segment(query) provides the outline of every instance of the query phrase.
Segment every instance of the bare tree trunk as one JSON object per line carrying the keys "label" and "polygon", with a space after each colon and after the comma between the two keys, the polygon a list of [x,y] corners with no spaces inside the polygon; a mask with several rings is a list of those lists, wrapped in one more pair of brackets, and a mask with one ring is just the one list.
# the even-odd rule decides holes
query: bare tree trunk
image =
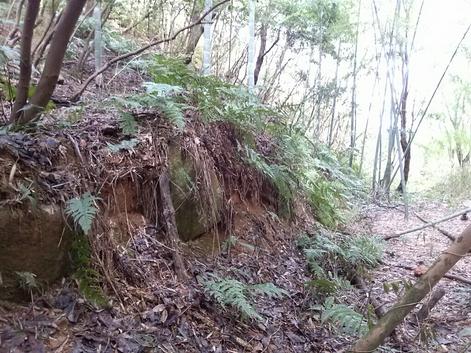
{"label": "bare tree trunk", "polygon": [[464,257],[471,248],[471,224],[463,232],[451,246],[445,251],[440,256],[436,261],[420,279],[416,283],[413,287],[409,288],[404,295],[377,323],[365,336],[356,342],[351,351],[354,352],[371,352],[381,345],[384,341],[392,332],[417,305],[433,288],[439,281],[458,261]]}
{"label": "bare tree trunk", "polygon": [[[95,66],[95,71],[97,71],[102,67],[103,59],[103,52],[102,29],[102,16],[101,7],[99,3],[97,3],[93,11],[93,16],[95,24],[94,35],[94,44]],[[103,87],[103,75],[98,75],[95,79],[95,83],[97,87]]]}
{"label": "bare tree trunk", "polygon": [[337,101],[337,97],[339,94],[339,87],[338,76],[340,63],[340,59],[342,40],[339,40],[337,51],[336,65],[334,81],[335,85],[334,95],[333,100],[331,113],[331,117],[328,134],[328,145],[329,149],[331,147],[333,143],[333,138],[332,140],[336,111]]}
{"label": "bare tree trunk", "polygon": [[255,59],[255,9],[256,5],[255,4],[255,0],[249,0],[249,15],[248,26],[249,30],[248,45],[248,50],[247,73],[248,78],[247,82],[249,91],[252,92],[254,88],[254,81]]}
{"label": "bare tree trunk", "polygon": [[260,46],[258,55],[255,66],[254,75],[254,84],[257,85],[258,80],[262,65],[264,60],[266,47],[268,30],[267,26],[264,22],[261,27],[260,34]]}
{"label": "bare tree trunk", "polygon": [[29,0],[27,5],[24,23],[23,25],[21,47],[20,69],[20,73],[13,110],[11,121],[16,121],[22,113],[22,110],[27,103],[32,70],[31,63],[31,51],[34,28],[34,26],[40,7],[40,0]]}
{"label": "bare tree trunk", "polygon": [[[204,31],[203,25],[200,24],[191,28],[188,33],[186,46],[185,53],[185,61],[184,59],[185,64],[190,64],[192,60],[196,47]],[[201,12],[204,8],[200,5],[201,1],[195,0],[193,6],[192,12],[190,18],[190,23],[196,22],[200,16]]]}
{"label": "bare tree trunk", "polygon": [[53,28],[50,30],[42,41],[39,47],[38,47],[34,56],[34,62],[33,64],[35,67],[38,66],[41,60],[42,59],[47,47],[50,43],[57,29],[59,23],[63,13],[62,10],[55,19]]}
{"label": "bare tree trunk", "polygon": [[69,0],[54,35],[46,60],[43,72],[40,79],[38,86],[31,100],[31,106],[24,110],[22,114],[14,121],[17,123],[26,123],[34,119],[44,108],[47,104],[53,92],[59,76],[66,50],[75,26],[85,4],[87,0]]}
{"label": "bare tree trunk", "polygon": [[44,31],[40,40],[36,43],[35,47],[32,52],[32,57],[35,63],[36,54],[45,41],[47,37],[54,25],[57,12],[57,10],[58,4],[55,4],[55,1],[52,1],[51,6],[51,15],[48,23],[45,30]]}
{"label": "bare tree trunk", "polygon": [[14,39],[19,31],[20,29],[21,16],[25,0],[20,0],[19,4],[16,11],[16,16],[15,25],[14,29],[10,32],[6,40],[6,41],[9,45],[13,45],[16,41]]}
{"label": "bare tree trunk", "polygon": [[360,0],[358,4],[357,20],[356,29],[355,40],[355,44],[353,68],[353,82],[352,87],[351,110],[351,118],[350,129],[351,127],[350,136],[350,146],[349,165],[350,169],[353,165],[356,143],[356,123],[357,125],[356,108],[357,104],[356,99],[357,72],[358,43],[359,32],[359,28],[361,9],[361,0]]}
{"label": "bare tree trunk", "polygon": [[[203,56],[202,73],[206,76],[211,74],[212,70],[211,55],[212,57],[212,40],[213,42],[212,33],[212,19],[213,17],[211,12],[209,12],[205,19],[203,27],[204,28],[203,33],[204,37],[203,50]],[[213,5],[212,0],[205,0],[205,12],[210,11]]]}

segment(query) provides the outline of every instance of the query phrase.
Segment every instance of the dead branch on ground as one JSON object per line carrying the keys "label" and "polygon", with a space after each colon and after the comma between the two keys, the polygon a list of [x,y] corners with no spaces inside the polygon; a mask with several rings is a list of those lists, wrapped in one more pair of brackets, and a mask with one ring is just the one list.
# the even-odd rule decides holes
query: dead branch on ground
{"label": "dead branch on ground", "polygon": [[468,208],[452,214],[441,219],[431,222],[428,223],[424,225],[395,234],[384,237],[384,240],[388,240],[401,237],[401,236],[430,227],[433,227],[438,224],[444,222],[462,215],[466,213],[471,212],[471,208]]}

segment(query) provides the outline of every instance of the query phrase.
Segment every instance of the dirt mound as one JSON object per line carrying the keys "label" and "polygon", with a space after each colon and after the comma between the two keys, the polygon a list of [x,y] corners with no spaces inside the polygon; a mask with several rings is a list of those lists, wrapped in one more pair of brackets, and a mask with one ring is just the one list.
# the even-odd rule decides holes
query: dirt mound
{"label": "dirt mound", "polygon": [[[204,124],[192,110],[186,113],[186,127],[182,130],[175,128],[156,112],[141,112],[134,114],[139,124],[139,133],[132,137],[126,135],[120,126],[117,115],[103,115],[100,110],[90,111],[76,124],[58,128],[59,121],[49,117],[39,132],[30,133],[26,131],[0,135],[0,204],[6,220],[19,209],[30,210],[56,204],[62,224],[44,218],[46,229],[38,226],[36,234],[41,234],[42,246],[61,245],[55,255],[57,263],[67,267],[68,254],[76,225],[63,211],[66,201],[89,192],[96,197],[100,213],[92,230],[90,240],[102,257],[100,265],[112,267],[117,246],[126,246],[134,230],[145,225],[154,227],[161,234],[165,227],[159,184],[162,171],[169,168],[171,179],[170,187],[175,213],[176,225],[181,239],[185,241],[194,239],[206,233],[228,233],[233,227],[234,197],[276,211],[276,193],[268,181],[256,170],[245,163],[238,149],[241,144],[241,137],[236,128],[227,123]],[[37,243],[29,249],[23,249],[30,242],[0,248],[0,258],[5,259],[0,266],[0,272],[11,273],[17,271],[34,273],[42,281],[51,281],[60,277],[63,271],[50,271],[39,262],[28,260],[23,264],[9,260],[19,251],[32,257],[41,249]],[[31,231],[17,227],[16,232],[23,232],[23,236],[28,237]],[[47,229],[48,222],[55,226]],[[49,271],[48,277],[41,275]],[[29,265],[34,262],[38,267]]]}

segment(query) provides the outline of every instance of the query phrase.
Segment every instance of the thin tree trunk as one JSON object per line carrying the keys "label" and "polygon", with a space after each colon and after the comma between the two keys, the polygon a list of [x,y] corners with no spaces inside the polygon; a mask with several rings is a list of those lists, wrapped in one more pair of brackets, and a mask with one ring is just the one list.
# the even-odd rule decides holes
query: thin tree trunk
{"label": "thin tree trunk", "polygon": [[37,43],[34,48],[31,55],[33,59],[36,58],[36,54],[38,50],[42,45],[50,32],[50,31],[54,24],[56,16],[57,8],[55,1],[52,1],[51,8],[51,15],[47,26],[43,33],[41,38]]}
{"label": "thin tree trunk", "polygon": [[[190,64],[192,60],[196,47],[204,31],[203,25],[196,25],[189,30],[187,38],[187,42],[185,52],[185,61],[184,59],[185,64]],[[196,22],[200,16],[200,14],[203,9],[200,5],[200,1],[195,0],[193,5],[192,12],[190,18],[190,23]]]}
{"label": "thin tree trunk", "polygon": [[19,81],[18,81],[15,100],[13,108],[13,112],[11,117],[11,121],[16,121],[22,113],[23,109],[27,103],[31,77],[32,70],[31,63],[31,49],[35,22],[40,8],[40,0],[29,0],[27,5],[24,23],[23,25],[21,46],[20,69]]}
{"label": "thin tree trunk", "polygon": [[53,28],[47,34],[41,44],[38,48],[35,54],[34,59],[34,67],[38,66],[44,54],[47,47],[50,43],[57,29],[59,23],[63,13],[62,10],[57,17],[56,17]]}
{"label": "thin tree trunk", "polygon": [[[20,29],[21,16],[25,1],[26,0],[20,0],[18,7],[17,7],[15,24],[14,28],[9,34],[5,42],[11,45],[12,45],[16,42],[14,39],[16,35]],[[33,27],[34,29],[34,25],[33,23]]]}
{"label": "thin tree trunk", "polygon": [[461,259],[466,256],[467,252],[471,249],[471,225],[469,225],[451,246],[447,250],[442,253],[436,261],[420,279],[416,283],[413,287],[409,288],[404,295],[377,323],[367,334],[356,342],[351,351],[354,352],[372,352],[381,345],[384,341],[403,320],[432,289],[449,270]]}
{"label": "thin tree trunk", "polygon": [[446,292],[444,288],[440,287],[435,290],[430,297],[430,299],[425,303],[423,305],[419,310],[417,313],[416,318],[417,316],[417,321],[419,324],[423,322],[429,315],[434,306],[438,303],[440,299],[444,296]]}
{"label": "thin tree trunk", "polygon": [[[178,37],[178,35],[187,30],[195,26],[200,24],[206,16],[205,12],[197,21],[193,23],[179,29],[174,34],[167,38],[153,41],[143,46],[138,49],[128,53],[123,54],[114,58],[105,64],[97,71],[93,74],[89,76],[79,89],[71,96],[71,101],[77,101],[89,85],[94,79],[98,75],[106,71],[110,67],[114,64],[118,62],[140,54],[148,49],[157,45],[171,41]],[[222,0],[212,7],[211,11],[212,11],[226,3],[230,0]]]}
{"label": "thin tree trunk", "polygon": [[[203,36],[204,34],[203,56],[202,73],[206,76],[211,74],[212,70],[211,60],[212,48],[212,14],[213,13],[209,12],[205,19],[204,22],[204,27]],[[213,5],[212,0],[205,0],[205,12],[207,12],[211,9]]]}
{"label": "thin tree trunk", "polygon": [[353,65],[353,82],[352,87],[351,110],[351,116],[350,129],[351,127],[350,136],[350,146],[349,167],[351,168],[353,165],[356,143],[356,123],[357,119],[356,114],[356,108],[357,104],[356,99],[357,72],[357,65],[358,47],[359,27],[361,11],[361,0],[360,0],[358,4],[357,20],[355,38],[354,60]]}
{"label": "thin tree trunk", "polygon": [[385,240],[389,240],[394,238],[398,238],[404,235],[417,231],[430,227],[433,227],[438,224],[449,220],[470,212],[471,212],[471,208],[468,208],[454,213],[445,217],[435,221],[429,222],[421,226],[411,229],[392,235],[387,236],[383,239]]}
{"label": "thin tree trunk", "polygon": [[[94,35],[94,43],[95,65],[95,71],[99,70],[102,66],[103,60],[103,53],[102,30],[102,26],[101,7],[99,1],[95,7],[93,11],[93,16],[95,24]],[[96,87],[102,87],[103,83],[103,75],[98,75],[95,79]]]}
{"label": "thin tree trunk", "polygon": [[335,117],[336,113],[337,97],[339,93],[339,88],[338,75],[340,63],[340,57],[342,41],[340,39],[339,41],[337,51],[336,65],[334,81],[335,85],[334,94],[331,113],[331,118],[329,127],[328,138],[328,145],[329,149],[332,146],[333,140],[332,141]]}
{"label": "thin tree trunk", "polygon": [[42,74],[37,88],[31,100],[31,104],[15,122],[18,123],[26,123],[34,119],[44,108],[48,103],[56,85],[60,72],[66,50],[75,26],[87,0],[69,0],[59,23],[50,47]]}
{"label": "thin tree trunk", "polygon": [[260,34],[260,46],[257,59],[256,62],[254,72],[254,85],[258,85],[257,84],[261,70],[262,65],[264,60],[266,47],[268,30],[267,26],[264,22],[261,27]]}
{"label": "thin tree trunk", "polygon": [[248,62],[247,64],[248,88],[250,92],[253,92],[254,86],[254,81],[255,59],[255,0],[249,0],[249,15],[248,26],[249,30],[248,45]]}

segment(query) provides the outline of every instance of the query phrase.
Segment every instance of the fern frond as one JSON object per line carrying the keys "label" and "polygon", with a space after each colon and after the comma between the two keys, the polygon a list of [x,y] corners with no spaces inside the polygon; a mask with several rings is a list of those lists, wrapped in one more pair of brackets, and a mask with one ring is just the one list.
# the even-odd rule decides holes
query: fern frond
{"label": "fern frond", "polygon": [[240,281],[232,279],[222,279],[215,281],[210,281],[205,283],[206,290],[216,299],[221,306],[229,305],[235,308],[244,316],[253,319],[262,320],[262,318],[248,301],[246,295],[247,286]]}
{"label": "fern frond", "polygon": [[177,127],[177,128],[182,129],[185,127],[185,121],[183,112],[182,105],[175,102],[171,99],[164,97],[155,97],[155,105],[169,121]]}
{"label": "fern frond", "polygon": [[368,326],[367,321],[362,315],[358,313],[348,306],[341,304],[336,304],[332,298],[327,298],[324,304],[324,310],[322,313],[322,322],[330,321],[340,330],[345,333],[353,335],[360,335],[366,333],[368,330]]}
{"label": "fern frond", "polygon": [[373,267],[377,265],[381,258],[383,253],[384,246],[384,242],[381,238],[372,236],[356,236],[349,239],[344,245],[345,250],[345,255],[347,262],[354,266],[363,265],[369,267]]}
{"label": "fern frond", "polygon": [[257,284],[249,286],[249,291],[254,294],[264,295],[270,298],[272,298],[279,299],[289,295],[287,291],[276,286],[273,283],[269,282],[270,283]]}
{"label": "fern frond", "polygon": [[67,201],[66,205],[65,212],[73,218],[74,222],[80,226],[84,233],[88,233],[90,231],[92,223],[98,210],[95,206],[95,202],[99,199],[87,192],[80,197],[72,199]]}
{"label": "fern frond", "polygon": [[138,127],[137,123],[132,114],[131,114],[127,112],[121,112],[119,119],[119,125],[125,135],[135,135],[138,131]]}
{"label": "fern frond", "polygon": [[29,290],[35,289],[39,287],[39,284],[36,278],[36,274],[29,272],[18,272],[20,271],[14,273],[19,277],[19,284],[22,289]]}

